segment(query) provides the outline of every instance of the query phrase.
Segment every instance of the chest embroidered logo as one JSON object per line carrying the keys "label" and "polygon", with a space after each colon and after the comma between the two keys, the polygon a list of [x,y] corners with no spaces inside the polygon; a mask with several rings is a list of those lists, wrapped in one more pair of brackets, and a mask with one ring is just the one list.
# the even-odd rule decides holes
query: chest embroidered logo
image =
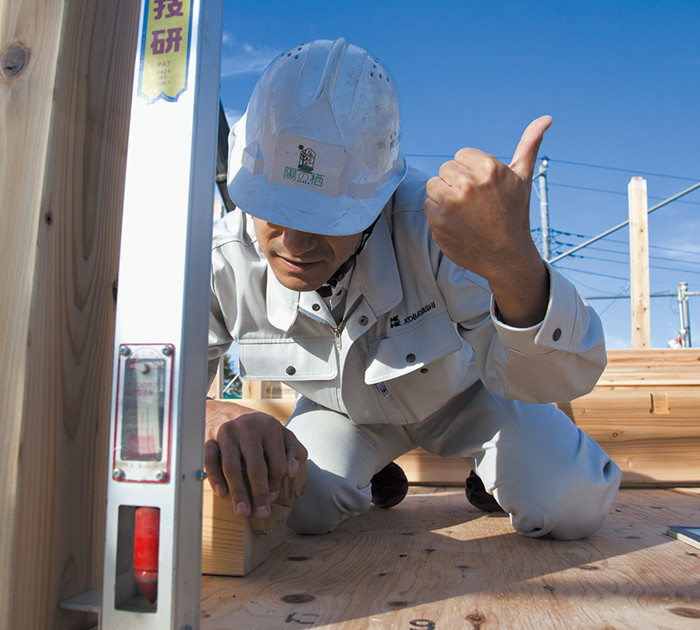
{"label": "chest embroidered logo", "polygon": [[[405,317],[403,323],[406,324],[410,323],[421,317],[426,313],[436,308],[436,304],[433,300],[433,302],[427,304],[422,307],[417,311]],[[392,328],[401,324],[398,317],[392,317],[390,321]]]}

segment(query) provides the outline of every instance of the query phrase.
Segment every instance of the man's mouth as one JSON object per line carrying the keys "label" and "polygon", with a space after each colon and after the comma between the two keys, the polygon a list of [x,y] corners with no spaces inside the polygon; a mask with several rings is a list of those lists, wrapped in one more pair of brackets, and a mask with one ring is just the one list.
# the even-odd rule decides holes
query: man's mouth
{"label": "man's mouth", "polygon": [[319,261],[300,261],[280,256],[279,257],[285,267],[291,271],[299,272],[306,271],[312,268],[317,265]]}

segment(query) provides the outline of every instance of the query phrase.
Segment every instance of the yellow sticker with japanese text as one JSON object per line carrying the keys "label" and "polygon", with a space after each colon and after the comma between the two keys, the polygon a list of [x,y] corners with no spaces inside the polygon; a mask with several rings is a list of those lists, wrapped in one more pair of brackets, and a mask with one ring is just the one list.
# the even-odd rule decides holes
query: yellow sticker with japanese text
{"label": "yellow sticker with japanese text", "polygon": [[187,88],[189,51],[191,30],[191,0],[145,0],[142,37],[140,53],[140,76],[138,93],[150,103],[162,98],[173,103]]}

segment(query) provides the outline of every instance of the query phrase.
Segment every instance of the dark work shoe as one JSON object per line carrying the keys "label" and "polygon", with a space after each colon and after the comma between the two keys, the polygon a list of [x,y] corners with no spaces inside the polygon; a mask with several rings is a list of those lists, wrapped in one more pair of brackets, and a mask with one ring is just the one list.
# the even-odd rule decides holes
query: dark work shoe
{"label": "dark work shoe", "polygon": [[405,497],[408,491],[408,482],[405,474],[401,467],[392,462],[386,466],[372,477],[371,482],[371,487],[372,503],[378,507],[386,509],[393,507],[402,501]]}
{"label": "dark work shoe", "polygon": [[493,496],[486,491],[482,481],[472,469],[465,483],[465,491],[468,501],[474,506],[483,511],[490,512],[504,512]]}

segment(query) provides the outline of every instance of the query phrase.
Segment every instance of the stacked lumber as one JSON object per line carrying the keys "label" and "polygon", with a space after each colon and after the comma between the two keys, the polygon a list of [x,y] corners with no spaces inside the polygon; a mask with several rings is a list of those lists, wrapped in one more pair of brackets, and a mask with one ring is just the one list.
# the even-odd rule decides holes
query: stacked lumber
{"label": "stacked lumber", "polygon": [[590,394],[559,406],[573,421],[596,440],[620,466],[623,472],[623,483],[627,485],[697,485],[700,480],[700,389],[700,349],[679,349],[653,350],[623,350],[609,351],[607,367],[595,388]]}
{"label": "stacked lumber", "polygon": [[[608,352],[608,364],[593,392],[572,401],[557,404],[581,429],[593,437],[622,468],[624,485],[698,485],[700,481],[700,390],[700,349],[648,349],[644,350],[613,350]],[[462,485],[469,471],[460,458],[440,458],[418,448],[396,460],[405,471],[411,483],[434,485]],[[283,422],[291,413],[294,400],[288,399],[244,399],[241,403],[274,416]]]}

